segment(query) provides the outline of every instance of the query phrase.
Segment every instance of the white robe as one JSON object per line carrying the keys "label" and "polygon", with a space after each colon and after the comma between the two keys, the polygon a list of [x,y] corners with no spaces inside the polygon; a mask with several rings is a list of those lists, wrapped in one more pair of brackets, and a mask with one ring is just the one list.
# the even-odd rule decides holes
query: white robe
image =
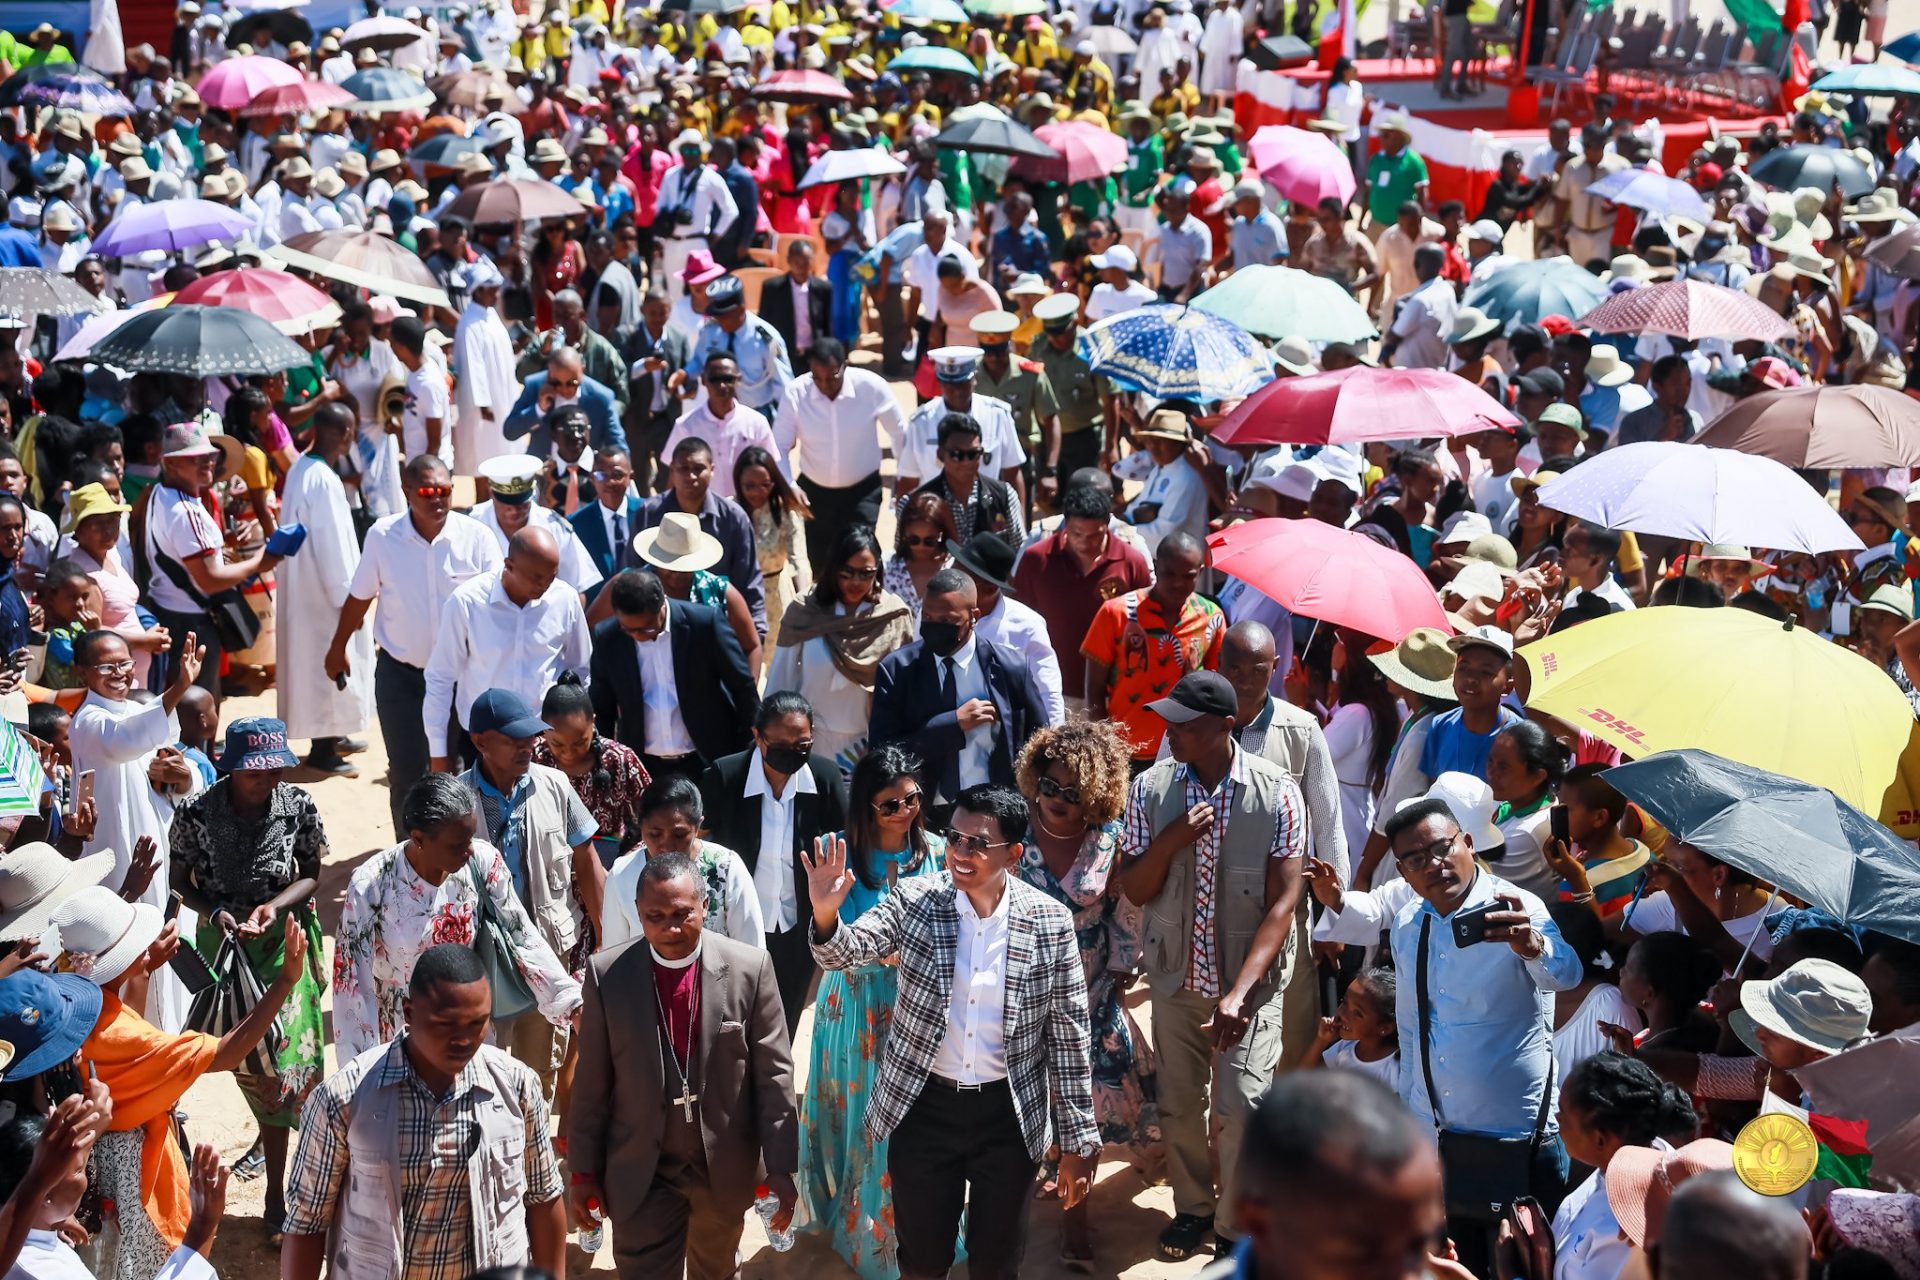
{"label": "white robe", "polygon": [[[85,844],[84,853],[112,852],[116,865],[105,885],[117,891],[124,881],[139,837],[151,836],[158,845],[158,867],[141,901],[164,911],[170,887],[169,827],[174,813],[174,800],[155,791],[148,780],[148,769],[158,749],[178,742],[178,723],[157,700],[142,706],[131,701],[111,702],[91,692],[71,717],[69,737],[76,775],[91,770],[95,772],[94,795],[97,814],[94,837]],[[187,990],[167,968],[151,976],[145,1017],[164,1032],[175,1034],[184,1026],[188,1005]],[[182,912],[181,936],[191,936],[190,913]]]}
{"label": "white robe", "polygon": [[1142,86],[1142,93],[1150,98],[1160,92],[1162,70],[1175,71],[1180,55],[1179,41],[1164,27],[1148,29],[1142,32],[1134,64]]}
{"label": "white robe", "polygon": [[373,646],[371,628],[361,628],[349,643],[350,672],[343,690],[325,675],[323,661],[360,558],[343,484],[327,463],[303,454],[288,473],[281,501],[280,522],[303,524],[308,536],[300,551],[277,566],[276,686],[279,717],[286,723],[289,740],[345,737],[364,729],[372,718]]}
{"label": "white robe", "polygon": [[1210,12],[1206,19],[1200,46],[1202,57],[1198,87],[1202,95],[1230,95],[1237,89],[1238,68],[1243,52],[1243,22],[1240,14],[1229,8]]}
{"label": "white robe", "polygon": [[[512,344],[501,316],[493,309],[469,300],[458,323],[452,353],[457,378],[453,432],[456,474],[476,475],[480,464],[494,457],[525,451],[523,444],[507,440],[504,429],[506,419],[519,394],[521,385],[515,374]],[[481,418],[480,409],[491,410],[492,421]]]}

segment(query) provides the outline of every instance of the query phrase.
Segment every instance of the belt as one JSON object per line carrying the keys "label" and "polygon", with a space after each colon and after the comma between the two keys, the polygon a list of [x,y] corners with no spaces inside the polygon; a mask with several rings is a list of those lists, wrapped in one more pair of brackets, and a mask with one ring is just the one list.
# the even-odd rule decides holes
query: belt
{"label": "belt", "polygon": [[927,1083],[948,1090],[958,1092],[979,1092],[991,1090],[1003,1090],[1009,1088],[1009,1081],[1005,1077],[995,1080],[974,1084],[962,1083],[940,1075],[929,1073],[927,1077]]}

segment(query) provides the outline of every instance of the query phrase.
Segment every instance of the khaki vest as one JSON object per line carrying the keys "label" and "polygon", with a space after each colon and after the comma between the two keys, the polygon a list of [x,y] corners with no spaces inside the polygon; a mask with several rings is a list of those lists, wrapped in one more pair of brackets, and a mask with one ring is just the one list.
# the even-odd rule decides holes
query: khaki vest
{"label": "khaki vest", "polygon": [[[351,1100],[348,1121],[349,1163],[334,1230],[330,1275],[333,1280],[391,1280],[404,1272],[401,1173],[398,1145],[401,1082],[383,1083],[383,1061],[394,1046],[390,1043],[368,1050],[356,1060],[366,1071]],[[525,1162],[526,1122],[514,1073],[515,1063],[505,1052],[484,1045],[475,1060],[481,1074],[475,1108],[480,1138],[468,1163],[474,1270],[526,1262],[530,1247],[525,1221]]]}
{"label": "khaki vest", "polygon": [[[521,853],[525,861],[527,890],[523,907],[543,939],[564,962],[580,936],[583,918],[572,894],[572,847],[567,844],[567,814],[574,792],[570,780],[560,770],[533,763],[529,767],[532,788],[524,806],[525,837]],[[475,814],[478,819],[482,814],[476,789]]]}
{"label": "khaki vest", "polygon": [[[1303,822],[1306,813],[1296,785],[1282,769],[1243,750],[1238,758],[1245,780],[1236,785],[1225,837],[1214,864],[1215,951],[1222,990],[1233,984],[1266,911],[1266,876],[1276,821],[1288,792]],[[1144,907],[1143,959],[1150,988],[1158,995],[1169,996],[1186,984],[1194,929],[1195,855],[1191,845],[1173,855],[1161,892]],[[1180,764],[1169,759],[1158,762],[1143,775],[1151,809],[1151,831],[1157,833],[1173,823],[1187,808]],[[1258,1005],[1282,990],[1301,930],[1294,929],[1271,970],[1255,986],[1248,1004]]]}

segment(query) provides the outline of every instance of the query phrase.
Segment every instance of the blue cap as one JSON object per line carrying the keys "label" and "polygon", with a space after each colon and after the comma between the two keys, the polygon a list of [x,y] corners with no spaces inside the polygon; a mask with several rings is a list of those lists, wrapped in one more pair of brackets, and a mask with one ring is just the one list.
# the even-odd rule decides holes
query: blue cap
{"label": "blue cap", "polygon": [[286,724],[281,720],[269,717],[251,717],[234,721],[228,727],[223,751],[217,765],[221,772],[251,771],[297,767],[300,761],[288,745]]}
{"label": "blue cap", "polygon": [[489,731],[498,732],[512,738],[523,739],[538,736],[549,727],[518,693],[507,689],[495,688],[483,692],[473,703],[468,716],[468,731],[473,734]]}
{"label": "blue cap", "polygon": [[31,1078],[71,1058],[94,1029],[102,1007],[103,990],[90,979],[74,974],[47,974],[24,968],[0,979],[0,1040],[9,1050],[0,1066],[0,1079],[9,1082]]}
{"label": "blue cap", "polygon": [[892,72],[884,72],[874,81],[874,90],[884,90],[899,91],[902,87],[902,83],[898,75]]}

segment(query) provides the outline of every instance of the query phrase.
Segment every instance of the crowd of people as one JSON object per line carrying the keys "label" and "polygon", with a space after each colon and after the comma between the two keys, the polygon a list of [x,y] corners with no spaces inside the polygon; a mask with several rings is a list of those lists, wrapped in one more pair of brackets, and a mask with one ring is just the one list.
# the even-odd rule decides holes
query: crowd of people
{"label": "crowd of people", "polygon": [[[228,1173],[175,1119],[198,1078],[233,1072],[260,1135],[234,1172],[261,1178],[281,1272],[456,1280],[496,1267],[565,1274],[573,1232],[627,1278],[734,1275],[749,1212],[777,1247],[811,1233],[863,1278],[1019,1275],[1034,1215],[1058,1215],[1062,1269],[1113,1274],[1100,1217],[1146,1211],[1089,1197],[1103,1161],[1172,1191],[1152,1266],[1212,1258],[1208,1276],[1920,1277],[1920,1202],[1898,1175],[1829,1168],[1792,1198],[1756,1196],[1733,1177],[1735,1136],[1759,1114],[1808,1109],[1799,1070],[1920,1026],[1920,927],[1862,929],[1678,838],[1609,780],[1621,750],[1530,703],[1528,644],[1635,609],[1745,609],[1865,656],[1920,710],[1920,478],[1904,468],[1806,472],[1867,549],[1823,556],[1614,529],[1543,505],[1547,484],[1631,442],[1685,442],[1746,397],[1796,385],[1906,390],[1895,432],[1920,432],[1920,284],[1865,248],[1915,222],[1920,114],[1813,95],[1751,137],[1729,130],[1680,170],[1711,218],[1639,217],[1588,189],[1630,167],[1660,173],[1659,127],[1594,98],[1594,119],[1504,163],[1478,214],[1436,197],[1406,117],[1374,109],[1342,58],[1315,125],[1351,150],[1359,196],[1290,205],[1262,177],[1231,108],[1250,45],[1281,26],[1273,5],[1178,1],[945,21],[941,5],[454,6],[291,40],[270,18],[181,3],[169,50],[127,49],[121,116],[31,104],[0,110],[0,173],[16,251],[129,316],[229,272],[307,281],[328,299],[288,329],[307,359],[281,371],[203,376],[92,361],[84,315],[0,315],[0,623],[11,734],[44,762],[43,795],[0,823],[1,1252],[17,1274],[131,1280],[205,1272]],[[1235,403],[1159,397],[1103,364],[1089,329],[1281,263],[1334,282],[1379,323],[1380,342],[1249,341],[1279,379],[1378,365],[1453,372],[1512,412],[1477,433],[1249,448],[1213,438]],[[1371,635],[1215,566],[1210,536],[1255,521],[1349,530],[1424,574],[1445,624]],[[1608,297],[1680,278],[1743,291],[1786,322],[1783,341],[1590,332],[1563,313],[1501,319],[1463,301],[1472,285],[1560,254]],[[1124,140],[1125,162],[1071,183],[939,138],[974,121],[1090,125]],[[330,927],[322,805],[379,732],[393,842],[355,865]],[[199,91],[249,56],[361,94],[390,70],[429,106],[222,110]],[[100,255],[142,210],[201,199],[250,227],[184,250]],[[1747,169],[1796,143],[1851,152],[1875,188],[1767,190]],[[10,73],[72,61],[56,30],[0,39]],[[416,259],[406,279],[339,263],[356,234]],[[222,714],[225,697],[270,689],[276,716]]]}

